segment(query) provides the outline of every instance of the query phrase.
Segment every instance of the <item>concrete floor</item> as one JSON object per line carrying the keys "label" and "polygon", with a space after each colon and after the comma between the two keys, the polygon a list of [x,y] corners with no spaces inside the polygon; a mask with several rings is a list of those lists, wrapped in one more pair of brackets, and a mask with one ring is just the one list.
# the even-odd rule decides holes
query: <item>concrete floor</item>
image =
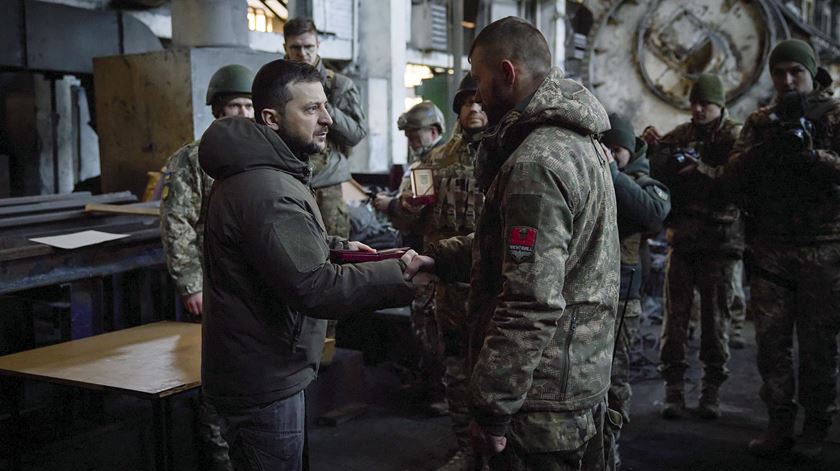
{"label": "concrete floor", "polygon": [[[788,463],[754,459],[746,453],[746,445],[750,439],[760,434],[766,425],[766,413],[758,395],[760,380],[755,365],[755,346],[752,325],[748,323],[746,335],[748,342],[747,349],[732,351],[731,376],[721,391],[723,416],[720,420],[711,422],[692,417],[671,421],[663,420],[658,413],[663,394],[662,383],[655,371],[654,361],[658,358],[655,342],[660,326],[644,326],[646,348],[642,352],[650,361],[636,369],[633,380],[634,390],[632,422],[623,429],[621,452],[625,471],[725,471],[840,470],[840,426],[836,423],[826,444],[824,462],[818,465],[798,466]],[[336,427],[316,427],[309,433],[313,471],[341,470],[354,471],[433,470],[445,463],[454,442],[447,417],[428,418],[419,408],[400,396],[396,374],[386,366],[366,367],[366,378],[370,392],[371,407],[365,415]],[[696,361],[699,339],[691,342],[691,353],[695,359],[688,383],[687,399],[689,407],[696,405],[699,389],[699,374]]]}

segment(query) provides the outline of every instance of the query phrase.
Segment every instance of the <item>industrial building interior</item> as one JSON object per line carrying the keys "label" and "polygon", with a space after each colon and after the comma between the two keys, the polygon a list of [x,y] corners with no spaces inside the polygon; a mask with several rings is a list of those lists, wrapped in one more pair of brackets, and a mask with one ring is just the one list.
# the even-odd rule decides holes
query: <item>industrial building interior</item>
{"label": "industrial building interior", "polygon": [[[386,248],[409,245],[374,202],[379,192],[395,192],[414,155],[399,120],[418,103],[432,102],[444,115],[443,143],[453,132],[460,117],[453,108],[474,38],[488,24],[511,15],[529,21],[545,36],[555,67],[590,90],[607,111],[626,115],[638,137],[650,126],[664,133],[691,119],[689,90],[701,72],[722,77],[728,114],[742,124],[755,109],[773,104],[776,97],[767,63],[774,45],[791,37],[809,43],[823,69],[840,78],[840,0],[167,0],[0,0],[0,470],[216,470],[206,449],[201,407],[201,316],[191,313],[168,269],[161,236],[161,199],[167,197],[167,161],[185,145],[200,139],[215,119],[207,88],[218,69],[236,63],[255,73],[265,64],[285,57],[283,26],[292,18],[310,17],[316,26],[321,65],[352,80],[365,116],[363,137],[347,156],[352,179],[340,184],[355,236],[366,234]],[[458,448],[448,412],[430,408],[429,399],[416,385],[425,360],[409,305],[342,318],[325,344],[319,374],[306,390],[306,470],[460,470],[451,461]],[[768,427],[767,409],[761,399],[754,318],[748,303],[741,347],[732,347],[728,381],[720,388],[720,417],[709,421],[690,413],[676,421],[661,417],[665,392],[659,367],[665,302],[663,285],[669,248],[664,233],[645,234],[648,262],[642,283],[640,332],[630,347],[631,418],[619,433],[622,471],[727,470],[840,470],[840,424],[833,422],[816,463],[757,458],[748,453],[748,443]],[[694,405],[701,393],[700,327],[692,326],[688,342],[687,402]],[[67,247],[48,238],[76,235]]]}

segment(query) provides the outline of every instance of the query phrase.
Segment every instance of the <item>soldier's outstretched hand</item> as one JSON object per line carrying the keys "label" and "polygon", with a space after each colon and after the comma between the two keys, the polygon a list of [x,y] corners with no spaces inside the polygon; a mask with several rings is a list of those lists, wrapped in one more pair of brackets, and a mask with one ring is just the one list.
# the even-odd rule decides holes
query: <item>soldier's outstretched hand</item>
{"label": "soldier's outstretched hand", "polygon": [[435,262],[433,258],[425,255],[417,255],[408,262],[405,270],[404,271],[404,278],[407,280],[411,280],[418,272],[426,272],[433,273],[435,268]]}

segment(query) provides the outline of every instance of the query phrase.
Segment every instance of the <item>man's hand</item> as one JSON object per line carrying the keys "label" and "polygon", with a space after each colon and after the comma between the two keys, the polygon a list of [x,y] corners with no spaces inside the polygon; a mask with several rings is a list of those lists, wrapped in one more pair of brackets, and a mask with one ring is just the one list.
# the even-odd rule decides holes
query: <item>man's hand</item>
{"label": "man's hand", "polygon": [[428,256],[414,254],[417,255],[408,263],[406,268],[404,271],[404,276],[406,280],[411,280],[418,272],[425,272],[434,273],[435,267],[435,260]]}
{"label": "man's hand", "polygon": [[380,211],[384,213],[388,213],[388,208],[391,202],[394,198],[383,193],[379,193],[375,198],[373,203],[375,208]]}
{"label": "man's hand", "polygon": [[506,447],[507,441],[506,437],[502,436],[501,437],[492,435],[485,433],[475,420],[472,420],[469,425],[470,436],[473,448],[486,457],[491,457],[503,451]]}
{"label": "man's hand", "polygon": [[358,251],[374,253],[378,251],[363,243],[358,241],[348,241],[348,250],[353,251]]}
{"label": "man's hand", "polygon": [[203,301],[202,292],[198,292],[193,294],[182,297],[182,302],[186,310],[193,315],[201,316],[203,308]]}
{"label": "man's hand", "polygon": [[648,126],[643,130],[642,135],[643,140],[645,140],[650,147],[658,143],[662,138],[662,136],[655,126],[650,125],[652,126]]}

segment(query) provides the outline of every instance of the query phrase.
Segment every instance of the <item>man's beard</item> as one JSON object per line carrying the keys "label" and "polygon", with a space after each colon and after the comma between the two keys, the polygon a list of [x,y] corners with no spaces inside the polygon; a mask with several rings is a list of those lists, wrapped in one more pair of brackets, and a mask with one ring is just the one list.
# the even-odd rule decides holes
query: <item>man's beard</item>
{"label": "man's beard", "polygon": [[276,132],[295,156],[304,161],[308,160],[309,156],[322,152],[323,148],[313,141],[306,141],[296,136],[286,133],[282,127],[276,131]]}
{"label": "man's beard", "polygon": [[511,104],[507,103],[500,87],[494,78],[491,83],[492,98],[489,102],[486,98],[482,104],[482,108],[486,114],[488,119],[488,126],[496,126],[502,119],[516,104],[514,103]]}

